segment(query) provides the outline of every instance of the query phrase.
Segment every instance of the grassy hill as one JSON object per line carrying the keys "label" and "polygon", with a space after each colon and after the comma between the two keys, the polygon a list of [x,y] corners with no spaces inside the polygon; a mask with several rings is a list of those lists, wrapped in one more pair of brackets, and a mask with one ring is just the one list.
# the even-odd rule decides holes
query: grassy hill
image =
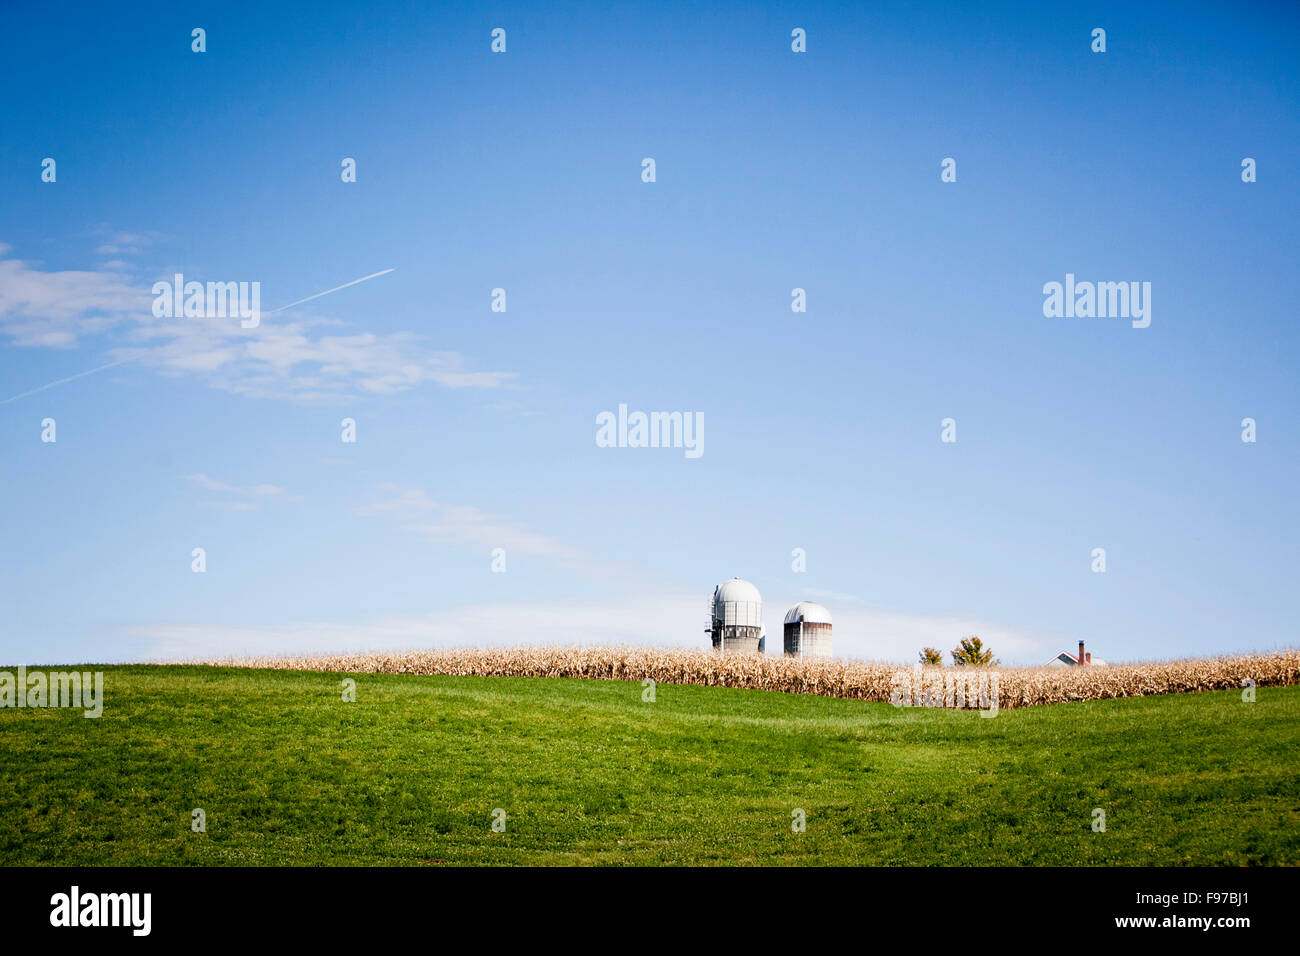
{"label": "grassy hill", "polygon": [[[886,864],[1297,864],[1300,860],[1300,687],[1262,688],[1251,705],[1236,691],[1062,704],[1003,712],[995,717],[790,694],[659,684],[654,703],[643,702],[640,683],[548,679],[378,675],[357,676],[357,702],[342,701],[339,674],[175,666],[105,668],[105,713],[95,721],[74,710],[0,709],[0,864]],[[207,833],[191,832],[191,809],[206,811]],[[490,828],[495,808],[506,812],[506,832]],[[795,809],[806,813],[806,833],[790,829]],[[1097,806],[1107,814],[1104,834],[1091,829]]]}

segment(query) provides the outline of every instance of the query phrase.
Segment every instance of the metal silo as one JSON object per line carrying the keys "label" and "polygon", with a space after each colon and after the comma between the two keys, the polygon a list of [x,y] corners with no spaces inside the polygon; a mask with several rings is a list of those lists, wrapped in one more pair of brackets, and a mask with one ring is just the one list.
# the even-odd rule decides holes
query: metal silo
{"label": "metal silo", "polygon": [[716,587],[712,601],[710,634],[713,647],[724,653],[760,654],[765,633],[763,626],[761,596],[753,584],[738,578],[734,578]]}
{"label": "metal silo", "polygon": [[789,610],[784,621],[784,650],[786,655],[803,657],[828,658],[832,656],[832,621],[829,612],[821,605],[810,602],[801,602]]}

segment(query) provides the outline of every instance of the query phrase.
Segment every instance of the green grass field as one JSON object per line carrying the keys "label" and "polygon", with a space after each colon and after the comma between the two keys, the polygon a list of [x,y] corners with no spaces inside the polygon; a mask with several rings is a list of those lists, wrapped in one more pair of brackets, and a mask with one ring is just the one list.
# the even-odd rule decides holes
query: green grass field
{"label": "green grass field", "polygon": [[[105,709],[98,721],[69,710],[0,710],[0,864],[412,864],[939,864],[943,865],[1296,864],[1300,858],[1300,688],[1264,688],[1250,705],[1235,691],[1053,705],[1002,712],[997,718],[808,696],[661,684],[648,704],[638,683],[512,678],[357,676],[357,702],[342,702],[338,674],[190,667],[105,667]],[[206,810],[207,833],[191,832],[191,808]],[[506,832],[490,828],[495,807],[506,811]],[[806,833],[791,832],[795,808],[806,813]],[[1091,828],[1096,806],[1106,811],[1106,832]]]}

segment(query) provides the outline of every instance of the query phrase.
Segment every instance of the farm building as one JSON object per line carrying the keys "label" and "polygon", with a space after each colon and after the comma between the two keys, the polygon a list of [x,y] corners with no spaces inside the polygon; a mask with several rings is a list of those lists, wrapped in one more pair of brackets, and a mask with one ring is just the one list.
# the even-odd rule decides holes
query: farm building
{"label": "farm building", "polygon": [[832,621],[829,612],[821,605],[810,602],[800,602],[788,611],[784,620],[784,654],[792,656],[803,657],[828,658],[832,656]]}
{"label": "farm building", "polygon": [[713,647],[723,653],[763,653],[765,649],[765,631],[762,619],[762,603],[760,594],[753,584],[737,577],[716,586],[711,605],[711,618],[709,630]]}
{"label": "farm building", "polygon": [[1099,658],[1094,659],[1090,652],[1085,651],[1084,641],[1080,641],[1078,647],[1078,656],[1062,651],[1045,666],[1077,666],[1081,665],[1088,666],[1106,666],[1107,662]]}

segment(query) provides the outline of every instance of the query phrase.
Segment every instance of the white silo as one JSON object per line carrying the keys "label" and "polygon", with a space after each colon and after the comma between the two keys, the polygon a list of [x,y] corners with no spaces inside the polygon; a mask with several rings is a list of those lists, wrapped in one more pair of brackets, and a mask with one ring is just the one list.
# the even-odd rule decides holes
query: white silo
{"label": "white silo", "polygon": [[828,611],[821,605],[810,602],[801,602],[788,611],[784,621],[784,651],[786,655],[803,657],[828,658],[832,656],[832,620]]}
{"label": "white silo", "polygon": [[716,586],[712,602],[710,633],[713,647],[724,653],[762,653],[765,634],[762,618],[762,600],[757,588],[749,582],[737,577]]}

